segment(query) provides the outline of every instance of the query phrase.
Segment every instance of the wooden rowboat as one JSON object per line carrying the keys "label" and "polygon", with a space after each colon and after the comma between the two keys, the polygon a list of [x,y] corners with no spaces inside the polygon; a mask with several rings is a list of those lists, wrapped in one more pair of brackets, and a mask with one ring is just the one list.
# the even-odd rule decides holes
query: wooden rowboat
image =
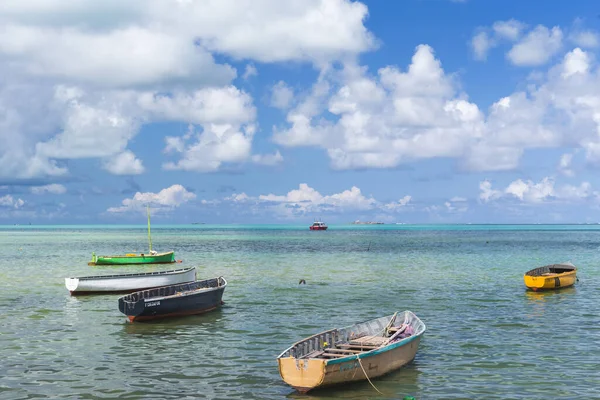
{"label": "wooden rowboat", "polygon": [[576,275],[577,269],[570,261],[565,263],[548,265],[530,270],[524,276],[524,282],[527,287],[535,291],[542,290],[557,289],[572,286],[576,281]]}
{"label": "wooden rowboat", "polygon": [[422,336],[426,329],[425,325],[412,311],[405,311],[343,328],[329,330],[307,338],[295,343],[278,356],[279,372],[284,381],[301,393],[305,393],[316,388],[378,377],[400,368],[414,359]]}
{"label": "wooden rowboat", "polygon": [[187,282],[192,282],[196,280],[196,272],[193,266],[188,268],[166,271],[113,275],[89,276],[69,278],[65,278],[65,286],[72,295],[99,293],[123,293],[137,291],[145,289]]}
{"label": "wooden rowboat", "polygon": [[118,302],[119,310],[128,317],[130,322],[188,315],[201,314],[216,309],[222,305],[222,298],[227,282],[223,277],[209,279],[176,285],[167,286],[136,292],[119,298]]}

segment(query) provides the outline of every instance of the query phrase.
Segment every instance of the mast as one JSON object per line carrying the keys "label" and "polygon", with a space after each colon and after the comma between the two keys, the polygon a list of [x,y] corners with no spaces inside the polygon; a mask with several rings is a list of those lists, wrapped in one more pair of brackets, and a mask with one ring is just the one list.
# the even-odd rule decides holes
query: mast
{"label": "mast", "polygon": [[148,231],[149,249],[150,254],[152,251],[152,243],[150,229],[150,217],[149,208],[147,204],[147,209],[148,227]]}

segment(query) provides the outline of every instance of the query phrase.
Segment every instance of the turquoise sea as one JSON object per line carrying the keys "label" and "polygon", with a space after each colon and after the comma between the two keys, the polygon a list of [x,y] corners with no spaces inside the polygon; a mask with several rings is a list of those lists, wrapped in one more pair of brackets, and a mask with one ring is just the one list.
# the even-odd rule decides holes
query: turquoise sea
{"label": "turquoise sea", "polygon": [[[88,267],[91,253],[108,254],[147,250],[146,226],[0,226],[0,398],[161,399],[301,399],[399,399],[408,395],[423,399],[600,399],[600,313],[600,225],[428,225],[332,226],[326,232],[310,232],[308,226],[178,225],[153,227],[153,244],[156,251],[174,249],[181,264],[157,266]],[[382,395],[365,382],[299,396],[279,378],[276,356],[297,340],[329,328],[343,326],[404,310],[412,310],[428,325],[414,362],[374,382]],[[128,323],[117,307],[118,295],[71,297],[64,286],[64,277],[179,268],[196,265],[200,279],[223,275],[229,283],[224,295],[224,308],[208,314],[149,323]],[[573,287],[554,292],[536,293],[525,290],[522,275],[530,268],[569,260],[578,266],[579,282]]]}

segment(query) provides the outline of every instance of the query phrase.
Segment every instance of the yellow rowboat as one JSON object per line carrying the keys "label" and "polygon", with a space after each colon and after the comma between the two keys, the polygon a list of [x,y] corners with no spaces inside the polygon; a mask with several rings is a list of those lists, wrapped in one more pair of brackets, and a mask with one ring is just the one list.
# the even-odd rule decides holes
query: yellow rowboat
{"label": "yellow rowboat", "polygon": [[576,276],[577,268],[569,262],[549,265],[529,270],[524,276],[524,282],[527,287],[535,291],[541,290],[556,289],[572,286],[577,280]]}
{"label": "yellow rowboat", "polygon": [[405,311],[343,328],[329,330],[307,338],[295,343],[278,356],[279,372],[284,381],[301,393],[321,387],[378,377],[400,368],[414,359],[422,336],[426,329],[425,325],[412,311]]}

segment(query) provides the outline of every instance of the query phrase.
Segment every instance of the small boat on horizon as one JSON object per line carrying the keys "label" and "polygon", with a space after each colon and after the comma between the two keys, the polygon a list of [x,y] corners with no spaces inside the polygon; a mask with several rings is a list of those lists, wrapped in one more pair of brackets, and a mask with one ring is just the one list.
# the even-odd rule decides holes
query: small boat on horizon
{"label": "small boat on horizon", "polygon": [[140,291],[119,298],[118,303],[119,310],[128,317],[129,322],[150,320],[171,317],[201,314],[217,309],[223,304],[222,298],[227,282],[223,277],[214,278],[181,284],[167,286]]}
{"label": "small boat on horizon", "polygon": [[278,356],[279,371],[283,380],[299,392],[304,393],[317,388],[378,377],[398,369],[412,361],[416,354],[422,336],[426,329],[425,324],[410,310],[345,327],[326,331],[306,338],[292,345]]}
{"label": "small boat on horizon", "polygon": [[152,250],[152,243],[150,227],[150,217],[149,208],[146,206],[147,210],[149,253],[128,253],[124,255],[96,256],[95,252],[92,253],[92,260],[87,264],[91,266],[104,265],[123,265],[146,264],[176,263],[174,252],[175,251],[159,252]]}
{"label": "small boat on horizon", "polygon": [[65,285],[71,295],[93,294],[126,293],[146,289],[188,282],[192,282],[196,280],[196,271],[194,266],[186,268],[174,270],[139,273],[112,275],[105,275],[65,278]]}
{"label": "small boat on horizon", "polygon": [[535,291],[558,289],[573,286],[577,279],[576,275],[577,269],[571,262],[566,262],[564,263],[547,265],[545,266],[533,269],[525,273],[524,280],[526,287]]}
{"label": "small boat on horizon", "polygon": [[308,228],[311,230],[327,230],[328,228],[328,226],[323,222],[319,220],[319,221],[312,222],[314,223]]}

